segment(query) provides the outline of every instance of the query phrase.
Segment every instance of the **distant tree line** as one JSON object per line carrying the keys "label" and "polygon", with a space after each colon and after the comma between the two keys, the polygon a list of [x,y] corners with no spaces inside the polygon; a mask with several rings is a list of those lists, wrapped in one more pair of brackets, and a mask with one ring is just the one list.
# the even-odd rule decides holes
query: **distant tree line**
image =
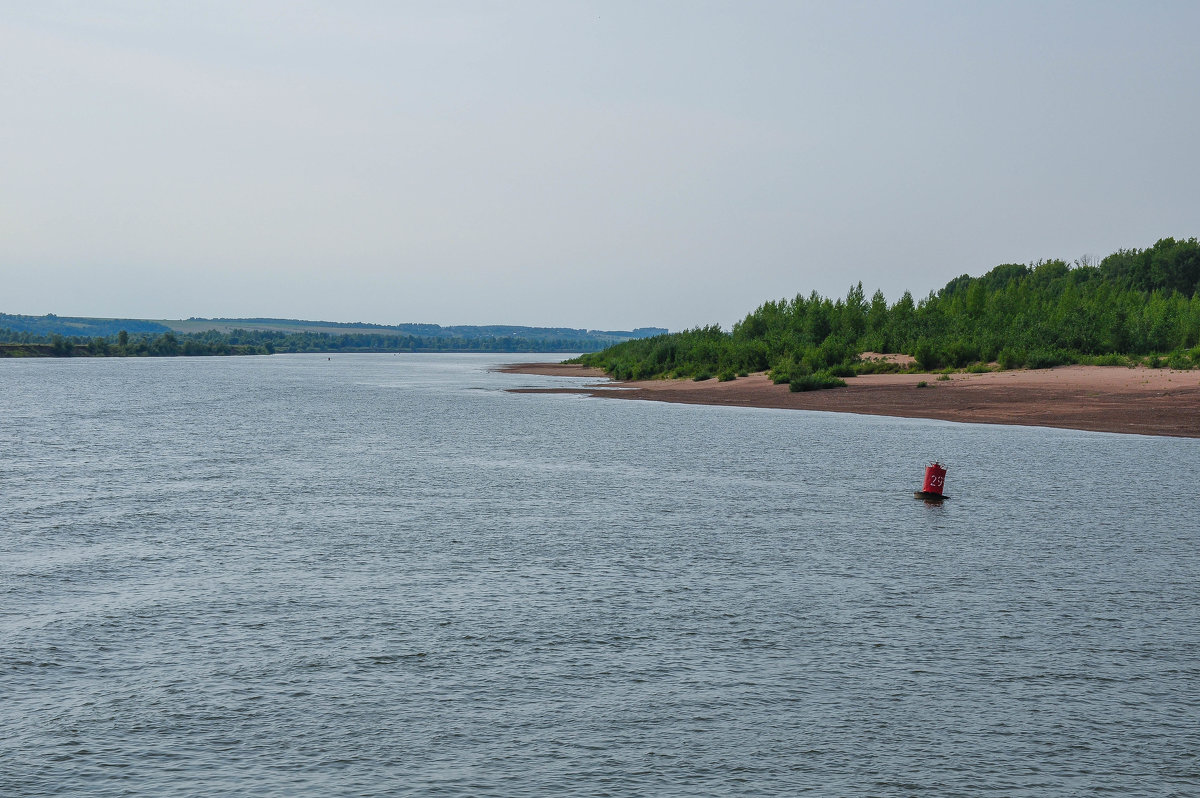
{"label": "distant tree line", "polygon": [[585,352],[599,350],[610,342],[588,335],[565,334],[449,336],[443,335],[424,336],[407,334],[289,332],[235,329],[229,332],[211,331],[192,333],[161,332],[132,334],[127,330],[104,336],[79,336],[49,335],[0,327],[0,356],[108,357],[249,355],[283,353],[381,352]]}
{"label": "distant tree line", "polygon": [[986,370],[993,361],[1003,368],[1040,368],[1069,363],[1128,364],[1141,357],[1150,364],[1192,369],[1200,361],[1200,242],[1164,238],[1148,249],[1119,250],[1097,263],[1085,259],[1070,265],[1060,260],[1000,265],[980,277],[960,276],[918,302],[907,292],[893,305],[877,290],[869,300],[858,282],[843,299],[831,300],[816,294],[766,302],[727,332],[715,325],[623,343],[578,358],[576,362],[602,369],[618,379],[677,377],[728,379],[768,369],[776,382],[790,382],[796,390],[837,385],[843,375],[900,368],[894,365],[860,360],[861,352],[902,353],[914,356],[919,371],[960,368]]}
{"label": "distant tree line", "polygon": [[0,328],[0,356],[19,357],[166,357],[189,355],[239,355],[270,354],[270,346],[232,341],[229,336],[203,334],[181,335],[168,331],[157,335],[146,333],[131,335],[123,329],[113,336],[87,336],[40,335]]}
{"label": "distant tree line", "polygon": [[407,334],[349,333],[335,334],[310,332],[288,333],[277,331],[250,331],[236,330],[229,335],[238,342],[253,342],[272,346],[276,352],[572,352],[588,352],[597,351],[611,344],[611,340],[601,340],[586,334],[531,334],[430,336]]}
{"label": "distant tree line", "polygon": [[0,329],[49,337],[55,334],[74,339],[114,336],[124,329],[128,334],[194,333],[207,330],[230,333],[236,330],[268,330],[286,333],[312,332],[333,335],[348,333],[389,336],[411,336],[424,347],[433,346],[424,339],[440,338],[464,340],[477,338],[564,341],[571,341],[568,351],[591,351],[631,338],[664,334],[668,330],[660,328],[638,328],[632,331],[611,331],[556,327],[538,327],[503,325],[473,325],[443,326],[425,323],[412,323],[389,325],[268,318],[210,319],[192,317],[183,322],[167,322],[133,319],[76,317],[54,315],[32,316],[0,313]]}

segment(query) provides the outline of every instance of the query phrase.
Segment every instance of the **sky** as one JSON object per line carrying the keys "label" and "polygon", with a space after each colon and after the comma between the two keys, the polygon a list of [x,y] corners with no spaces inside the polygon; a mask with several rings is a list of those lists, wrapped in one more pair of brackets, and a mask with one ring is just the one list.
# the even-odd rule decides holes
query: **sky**
{"label": "sky", "polygon": [[998,264],[1079,258],[1200,235],[1200,50],[1200,2],[654,2],[423,2],[272,0],[190,3],[41,0],[0,0],[0,312],[134,318],[278,317],[382,323],[509,324],[605,329],[731,325],[765,301],[812,292],[839,298],[857,281],[894,301],[907,289],[920,298],[960,274],[979,275]]}

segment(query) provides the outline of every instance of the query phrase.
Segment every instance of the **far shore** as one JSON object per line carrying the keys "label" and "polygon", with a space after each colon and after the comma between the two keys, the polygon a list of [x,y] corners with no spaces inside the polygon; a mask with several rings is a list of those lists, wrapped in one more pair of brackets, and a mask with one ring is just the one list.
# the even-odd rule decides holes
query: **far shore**
{"label": "far shore", "polygon": [[950,374],[945,381],[937,374],[879,374],[848,377],[846,388],[792,393],[787,384],[775,385],[763,372],[729,382],[680,380],[610,381],[601,370],[559,363],[511,364],[497,369],[504,373],[588,378],[593,381],[573,388],[512,388],[515,393],[571,393],[597,397],[711,405],[811,410],[980,423],[1039,426],[1119,433],[1200,438],[1200,371],[1072,365],[1049,369]]}

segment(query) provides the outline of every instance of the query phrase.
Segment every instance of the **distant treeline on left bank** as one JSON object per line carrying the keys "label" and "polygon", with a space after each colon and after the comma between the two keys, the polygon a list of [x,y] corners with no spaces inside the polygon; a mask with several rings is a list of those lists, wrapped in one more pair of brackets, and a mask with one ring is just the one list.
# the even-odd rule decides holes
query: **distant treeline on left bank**
{"label": "distant treeline on left bank", "polygon": [[[169,330],[138,330],[138,320],[130,320],[133,330],[120,329],[109,335],[65,335],[57,332],[49,333],[0,326],[0,357],[133,357],[259,355],[279,353],[394,352],[592,352],[644,334],[660,334],[665,331],[652,328],[622,333],[546,328],[473,328],[464,333],[447,333],[457,328],[439,328],[431,335],[405,333],[288,331],[263,329],[239,329],[184,332]],[[6,319],[0,313],[0,324]]]}

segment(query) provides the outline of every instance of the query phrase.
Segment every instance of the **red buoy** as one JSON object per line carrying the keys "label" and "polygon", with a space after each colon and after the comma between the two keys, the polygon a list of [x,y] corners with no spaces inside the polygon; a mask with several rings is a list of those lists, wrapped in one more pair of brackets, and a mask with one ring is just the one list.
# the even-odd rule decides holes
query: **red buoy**
{"label": "red buoy", "polygon": [[943,495],[945,483],[946,470],[939,462],[935,461],[926,466],[923,485],[921,490],[913,494],[917,498],[939,501],[950,497]]}

